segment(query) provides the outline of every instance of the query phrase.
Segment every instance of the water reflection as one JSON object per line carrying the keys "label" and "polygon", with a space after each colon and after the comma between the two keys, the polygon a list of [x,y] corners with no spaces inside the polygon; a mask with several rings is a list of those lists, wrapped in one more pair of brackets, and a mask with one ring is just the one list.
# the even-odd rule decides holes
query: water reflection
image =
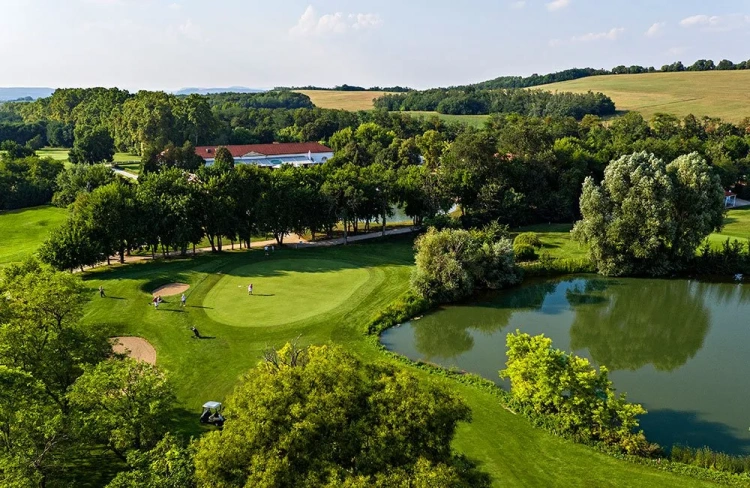
{"label": "water reflection", "polygon": [[704,293],[698,283],[682,280],[650,282],[650,286],[635,286],[618,283],[591,280],[583,287],[576,286],[566,291],[566,296],[575,313],[575,318],[570,330],[571,348],[575,350],[587,349],[596,363],[605,365],[611,370],[636,370],[648,364],[661,371],[672,371],[682,366],[702,348],[710,323],[710,314],[704,302]]}
{"label": "water reflection", "polygon": [[587,357],[597,364],[609,367],[615,387],[632,401],[644,404],[649,412],[640,422],[649,439],[666,446],[681,442],[698,448],[704,445],[727,452],[750,454],[750,437],[747,408],[750,403],[749,375],[750,329],[746,317],[750,316],[750,284],[709,283],[683,280],[604,279],[585,277],[532,283],[480,299],[471,304],[447,307],[420,320],[386,332],[382,339],[386,347],[416,360],[426,360],[476,373],[507,387],[497,376],[505,363],[505,340],[508,332],[518,329],[531,335],[544,334],[551,338],[555,347]]}
{"label": "water reflection", "polygon": [[452,359],[474,348],[474,338],[469,331],[474,330],[489,335],[506,328],[513,314],[521,310],[533,310],[541,308],[547,296],[554,292],[557,287],[556,283],[546,282],[517,289],[516,293],[496,295],[474,304],[470,307],[448,307],[426,316],[415,323],[414,336],[416,349],[428,359]]}

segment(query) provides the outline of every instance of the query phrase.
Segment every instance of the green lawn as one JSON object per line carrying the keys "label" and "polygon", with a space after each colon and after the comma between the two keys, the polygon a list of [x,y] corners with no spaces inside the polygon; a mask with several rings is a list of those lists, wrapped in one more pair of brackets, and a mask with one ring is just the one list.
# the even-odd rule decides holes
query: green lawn
{"label": "green lawn", "polygon": [[[303,344],[339,343],[366,362],[388,360],[361,332],[378,311],[406,291],[413,261],[412,237],[404,237],[337,248],[279,249],[268,258],[259,250],[199,256],[193,259],[153,262],[100,269],[83,275],[93,295],[84,319],[88,323],[108,323],[117,334],[143,336],[157,348],[157,363],[168,371],[176,388],[179,402],[178,429],[185,434],[200,434],[198,418],[201,403],[210,400],[223,400],[237,382],[238,377],[257,364],[265,347],[278,346],[299,336]],[[495,486],[711,486],[702,482],[619,461],[579,445],[574,445],[533,427],[527,421],[504,410],[493,394],[413,369],[422,379],[449,387],[466,400],[473,412],[473,423],[461,426],[454,445],[493,476]],[[172,281],[189,284],[186,309],[179,307],[179,297],[168,297],[157,311],[150,304],[152,290]],[[189,327],[194,326],[211,339],[194,340]],[[100,299],[95,290],[103,284],[109,298]],[[247,296],[246,285],[252,281],[256,297]]]}
{"label": "green lawn", "polygon": [[9,211],[0,211],[0,228],[3,234],[0,246],[0,267],[15,262],[23,261],[29,255],[36,251],[41,244],[46,238],[50,231],[63,223],[67,215],[67,210],[48,206]]}
{"label": "green lawn", "polygon": [[48,157],[53,159],[57,161],[68,161],[68,157],[69,149],[65,148],[44,148],[35,151],[39,157]]}
{"label": "green lawn", "polygon": [[139,174],[141,165],[140,162],[131,162],[127,163],[117,163],[117,166],[121,169],[134,174]]}
{"label": "green lawn", "polygon": [[[41,149],[35,151],[39,157],[49,157],[55,160],[67,162],[70,149],[66,148],[52,148],[49,147]],[[113,162],[119,163],[128,162],[135,163],[138,167],[140,164],[140,158],[139,156],[126,153],[114,153]]]}
{"label": "green lawn", "polygon": [[466,124],[475,127],[483,127],[485,122],[489,117],[489,115],[455,115],[441,114],[437,112],[423,111],[408,111],[404,112],[397,112],[402,113],[415,117],[423,116],[423,117],[427,118],[435,116],[446,122],[457,122]]}
{"label": "green lawn", "polygon": [[[552,258],[585,258],[587,254],[586,247],[579,244],[572,239],[570,232],[573,224],[542,224],[515,229],[514,233],[527,232],[537,232],[543,244],[542,252],[548,252]],[[740,241],[746,244],[750,241],[750,207],[732,209],[728,211],[724,227],[721,232],[711,234],[707,239],[714,248],[719,248],[727,239]]]}

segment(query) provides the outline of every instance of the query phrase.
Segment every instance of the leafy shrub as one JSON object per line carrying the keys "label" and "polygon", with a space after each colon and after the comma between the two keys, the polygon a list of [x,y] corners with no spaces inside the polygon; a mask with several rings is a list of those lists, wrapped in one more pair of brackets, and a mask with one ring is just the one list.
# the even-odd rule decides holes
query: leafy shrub
{"label": "leafy shrub", "polygon": [[525,244],[518,244],[514,243],[513,248],[514,253],[516,262],[526,262],[538,260],[538,256],[535,250],[532,246]]}
{"label": "leafy shrub", "polygon": [[643,455],[656,450],[646,440],[642,431],[636,431],[639,425],[637,416],[647,413],[640,404],[627,403],[624,395],[617,395],[608,376],[608,371],[603,365],[598,372],[588,360],[553,348],[551,339],[541,335],[535,337],[517,332],[507,336],[507,369],[500,372],[501,377],[510,379],[512,397],[522,408],[530,410],[534,414],[545,416],[555,425],[555,430],[563,434],[570,435],[579,442],[599,442],[616,447],[625,453]]}
{"label": "leafy shrub", "polygon": [[416,268],[412,275],[412,287],[417,294],[427,300],[437,302],[453,302],[470,296],[478,289],[497,289],[519,283],[521,278],[519,269],[515,266],[511,241],[504,237],[504,231],[498,225],[481,230],[461,230],[445,229],[441,231],[432,228],[416,240]]}
{"label": "leafy shrub", "polygon": [[536,233],[532,232],[525,232],[527,233],[522,233],[516,236],[514,240],[514,245],[527,245],[536,248],[542,248],[542,243],[539,237]]}

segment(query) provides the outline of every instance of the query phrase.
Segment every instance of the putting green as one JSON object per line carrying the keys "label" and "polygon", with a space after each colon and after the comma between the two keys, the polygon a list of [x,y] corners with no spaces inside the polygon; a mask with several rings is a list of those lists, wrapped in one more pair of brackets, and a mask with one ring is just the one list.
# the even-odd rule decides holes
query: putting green
{"label": "putting green", "polygon": [[[343,304],[357,289],[368,281],[370,275],[366,268],[357,268],[342,261],[318,259],[277,259],[271,258],[266,261],[239,267],[225,274],[206,295],[203,304],[207,315],[212,319],[225,324],[241,327],[264,327],[281,325],[298,321],[322,314]],[[248,295],[247,286],[253,283],[253,296]]]}

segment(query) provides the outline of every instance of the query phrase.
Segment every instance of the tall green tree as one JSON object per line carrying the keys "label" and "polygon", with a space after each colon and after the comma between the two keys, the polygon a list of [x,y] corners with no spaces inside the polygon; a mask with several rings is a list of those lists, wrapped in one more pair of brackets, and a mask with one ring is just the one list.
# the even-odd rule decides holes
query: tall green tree
{"label": "tall green tree", "polygon": [[128,358],[103,361],[94,366],[87,367],[83,375],[78,378],[68,393],[70,404],[78,410],[77,424],[82,434],[94,442],[103,444],[124,460],[129,450],[148,450],[155,447],[167,430],[174,402],[174,395],[165,374],[155,366],[133,359]]}
{"label": "tall green tree", "polygon": [[459,422],[470,420],[470,411],[462,401],[442,389],[422,384],[408,373],[383,366],[363,365],[339,347],[323,346],[302,350],[289,344],[277,352],[267,351],[266,361],[244,379],[227,401],[227,420],[223,430],[210,433],[201,439],[196,457],[196,476],[200,486],[370,486],[379,483],[383,486],[404,485],[427,486],[429,479],[445,479],[448,487],[488,486],[488,480],[451,451],[451,443]]}
{"label": "tall green tree", "polygon": [[665,275],[681,268],[694,254],[700,242],[714,230],[720,228],[724,211],[723,192],[720,182],[701,158],[695,155],[680,158],[669,166],[652,154],[637,153],[615,160],[607,167],[602,185],[597,185],[591,177],[585,181],[580,202],[582,218],[573,229],[573,237],[589,246],[589,254],[602,274],[611,275],[645,274],[650,275]]}
{"label": "tall green tree", "polygon": [[74,131],[75,141],[72,149],[69,153],[69,158],[72,163],[94,164],[112,161],[115,152],[114,141],[108,129],[103,126],[87,127],[89,126],[78,125]]}
{"label": "tall green tree", "polygon": [[215,159],[214,163],[214,167],[218,170],[224,171],[228,171],[234,167],[235,163],[234,159],[230,151],[224,146],[219,146],[216,150],[214,157]]}
{"label": "tall green tree", "polygon": [[33,260],[20,265],[11,265],[4,270],[0,282],[0,295],[2,302],[0,309],[0,364],[26,371],[42,384],[49,398],[66,411],[69,405],[65,396],[68,389],[82,373],[85,365],[95,364],[110,354],[111,347],[107,340],[107,334],[101,328],[81,325],[80,320],[88,291],[79,277],[68,273],[58,272]]}

